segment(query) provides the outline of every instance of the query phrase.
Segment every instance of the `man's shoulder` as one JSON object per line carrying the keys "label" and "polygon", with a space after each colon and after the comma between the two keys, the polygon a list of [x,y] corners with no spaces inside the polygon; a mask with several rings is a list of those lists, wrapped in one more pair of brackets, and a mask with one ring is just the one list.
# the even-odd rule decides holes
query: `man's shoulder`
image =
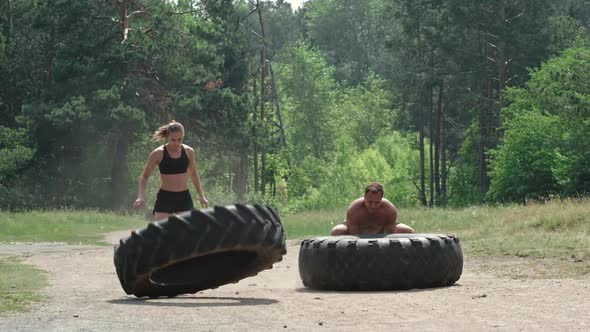
{"label": "man's shoulder", "polygon": [[387,217],[392,216],[397,216],[397,208],[389,201],[385,199],[383,199],[380,212],[382,215]]}
{"label": "man's shoulder", "polygon": [[364,206],[364,197],[359,197],[361,198],[356,199],[351,203],[349,208],[356,208]]}
{"label": "man's shoulder", "polygon": [[386,206],[389,206],[395,208],[394,204],[390,201],[385,198],[383,198],[382,201]]}

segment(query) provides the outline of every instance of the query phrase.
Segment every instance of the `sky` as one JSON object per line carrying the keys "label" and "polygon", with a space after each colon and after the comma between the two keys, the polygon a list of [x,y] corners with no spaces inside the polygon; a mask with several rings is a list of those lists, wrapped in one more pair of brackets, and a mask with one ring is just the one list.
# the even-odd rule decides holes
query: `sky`
{"label": "sky", "polygon": [[298,9],[302,4],[302,3],[306,1],[307,0],[285,0],[285,2],[287,2],[291,4],[291,6],[293,9],[294,10]]}

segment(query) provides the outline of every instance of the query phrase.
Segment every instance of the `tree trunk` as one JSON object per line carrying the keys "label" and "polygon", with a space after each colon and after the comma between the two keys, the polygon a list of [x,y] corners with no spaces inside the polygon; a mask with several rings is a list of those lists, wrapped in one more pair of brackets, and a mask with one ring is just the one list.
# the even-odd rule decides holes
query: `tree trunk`
{"label": "tree trunk", "polygon": [[430,196],[429,207],[433,207],[434,203],[434,171],[433,158],[434,160],[433,151],[434,130],[433,111],[433,88],[431,84],[429,87],[429,97],[428,95],[429,101],[429,138],[430,136],[429,145],[430,169],[430,183],[429,181]]}
{"label": "tree trunk", "polygon": [[[119,211],[127,205],[126,198],[126,194],[128,186],[127,171],[127,163],[128,145],[129,141],[126,135],[117,132],[114,155],[111,173],[111,208],[115,211]],[[122,130],[123,133],[127,132],[126,130]]]}
{"label": "tree trunk", "polygon": [[489,187],[489,181],[487,163],[488,159],[487,156],[487,152],[490,147],[491,137],[493,132],[492,115],[494,111],[493,99],[492,82],[491,78],[484,81],[484,95],[479,114],[479,120],[480,136],[478,149],[479,161],[479,181],[481,193],[485,194]]}
{"label": "tree trunk", "polygon": [[267,183],[266,174],[266,143],[267,137],[265,121],[265,94],[266,96],[265,77],[266,68],[265,63],[265,54],[264,49],[261,52],[261,80],[260,111],[260,121],[262,129],[262,139],[260,147],[261,160],[260,175],[261,183],[260,187],[260,191],[263,195],[266,191],[266,181]]}
{"label": "tree trunk", "polygon": [[440,206],[446,207],[447,203],[447,165],[446,154],[446,138],[445,140],[446,133],[444,111],[443,92],[444,94],[444,80],[441,84],[441,87],[439,95],[440,99],[440,138],[441,177]]}
{"label": "tree trunk", "polygon": [[[493,87],[492,78],[488,77],[484,77],[481,82],[481,93],[479,113],[479,129],[478,152],[478,178],[480,193],[485,194],[489,186],[489,180],[487,172],[487,153],[490,144],[491,122],[490,116],[493,112],[494,104],[495,100],[493,94]],[[483,31],[482,35],[481,52],[485,61],[495,61],[496,51],[489,45],[494,45],[498,43],[496,35]],[[488,38],[493,38],[493,41],[489,41]]]}
{"label": "tree trunk", "polygon": [[235,176],[233,184],[233,190],[236,194],[239,202],[243,202],[245,198],[245,195],[247,191],[248,169],[248,156],[247,151],[240,152],[238,163],[233,164],[235,165],[235,171],[234,169]]}
{"label": "tree trunk", "polygon": [[125,43],[128,37],[129,27],[129,18],[127,14],[128,4],[126,0],[117,0],[120,5],[121,24],[122,30],[122,39],[121,43]]}
{"label": "tree trunk", "polygon": [[436,125],[435,134],[434,168],[434,172],[435,194],[436,192],[435,201],[437,206],[440,205],[441,188],[440,187],[440,153],[441,155],[440,146],[440,142],[442,114],[441,114],[443,91],[443,84],[442,80],[439,85],[439,90],[437,100],[436,120],[435,127]]}
{"label": "tree trunk", "polygon": [[[6,46],[11,44],[13,27],[13,21],[12,4],[12,0],[8,0],[5,2],[6,10],[6,15],[7,23],[4,27],[4,34]],[[1,6],[0,8],[2,8],[5,6]]]}
{"label": "tree trunk", "polygon": [[[505,88],[508,72],[507,50],[505,36],[500,35],[497,45],[497,56],[496,56],[498,68],[498,80],[499,78],[498,87],[498,109],[501,109],[503,106],[503,92]],[[505,25],[506,20],[507,0],[500,1],[499,14],[501,22]],[[498,125],[496,128],[499,127],[499,122]]]}
{"label": "tree trunk", "polygon": [[260,146],[261,160],[261,167],[260,171],[261,181],[260,191],[263,195],[266,190],[266,144],[267,138],[265,122],[265,110],[266,88],[265,80],[267,67],[266,58],[266,45],[264,24],[262,18],[262,13],[260,0],[257,0],[257,6],[262,39],[262,47],[260,51],[261,80],[260,87],[261,91],[260,100],[260,122],[263,129],[262,141]]}
{"label": "tree trunk", "polygon": [[259,182],[259,175],[258,152],[258,146],[257,129],[258,121],[257,123],[258,113],[258,103],[257,82],[257,78],[255,74],[253,81],[254,108],[253,117],[253,127],[252,131],[253,141],[253,153],[254,175],[254,192],[258,194]]}
{"label": "tree trunk", "polygon": [[[496,146],[499,133],[497,128],[500,128],[500,111],[504,104],[502,95],[505,88],[508,75],[508,63],[506,39],[506,25],[507,9],[508,5],[507,0],[500,0],[497,9],[497,17],[502,27],[499,33],[484,33],[484,37],[482,51],[485,59],[492,59],[495,63],[496,71],[494,77],[488,77],[483,80],[482,87],[482,100],[479,115],[479,125],[480,133],[479,138],[478,155],[479,181],[481,194],[485,194],[489,190],[488,159],[488,151]],[[492,43],[487,40],[491,35],[494,40]],[[495,45],[493,48],[488,45]]]}
{"label": "tree trunk", "polygon": [[[123,208],[126,204],[125,200],[127,188],[127,162],[128,146],[129,142],[127,137],[123,134],[128,131],[121,127],[122,130],[116,130],[115,134],[116,136],[115,149],[113,155],[113,162],[111,172],[111,206],[112,210],[117,211]],[[129,25],[127,11],[128,13],[128,2],[125,0],[120,0],[118,1],[121,17],[122,43],[126,41],[128,33]],[[124,59],[122,57],[119,64],[121,72],[121,76],[125,77],[127,70],[127,65]]]}
{"label": "tree trunk", "polygon": [[[1,93],[8,112],[2,112],[0,107],[0,123],[7,124],[10,126],[14,125],[16,112],[20,103],[17,103],[17,95],[19,94],[13,92],[14,84],[4,84],[0,85],[3,89],[0,93]],[[6,13],[7,23],[4,27],[5,49],[7,51],[12,48],[13,15],[12,4],[12,0],[8,0],[4,5],[0,6],[0,9],[4,9],[6,5]],[[8,82],[13,81],[12,74],[14,70],[13,68],[6,68],[9,77],[3,78]]]}
{"label": "tree trunk", "polygon": [[[274,73],[272,66],[269,61],[268,65],[270,76],[271,76],[272,90],[275,101],[275,104],[277,112],[277,116],[279,123],[279,129],[281,136],[281,140],[283,148],[286,148],[286,137],[283,124],[280,106],[280,101],[278,93],[276,86],[276,83]],[[288,159],[287,161],[290,167],[290,163]]]}
{"label": "tree trunk", "polygon": [[423,206],[427,206],[426,194],[425,189],[425,158],[424,135],[425,122],[424,119],[424,105],[425,101],[424,96],[424,91],[421,87],[419,90],[419,96],[418,96],[420,104],[419,107],[419,141],[420,163],[420,200]]}

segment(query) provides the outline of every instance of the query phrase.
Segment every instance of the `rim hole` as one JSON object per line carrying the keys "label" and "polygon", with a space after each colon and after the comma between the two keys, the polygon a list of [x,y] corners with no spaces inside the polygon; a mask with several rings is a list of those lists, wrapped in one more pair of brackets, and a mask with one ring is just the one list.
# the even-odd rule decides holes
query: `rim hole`
{"label": "rim hole", "polygon": [[150,278],[151,282],[155,284],[170,286],[179,285],[218,283],[233,279],[238,276],[248,272],[257,257],[257,253],[250,251],[228,251],[192,258],[166,267],[153,272]]}

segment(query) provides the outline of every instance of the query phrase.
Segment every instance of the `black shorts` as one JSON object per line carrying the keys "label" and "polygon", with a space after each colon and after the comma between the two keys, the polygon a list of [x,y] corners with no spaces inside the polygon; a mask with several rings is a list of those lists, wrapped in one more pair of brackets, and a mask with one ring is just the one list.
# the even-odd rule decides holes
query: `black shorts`
{"label": "black shorts", "polygon": [[153,215],[157,212],[163,213],[167,213],[171,214],[176,213],[193,210],[194,205],[189,190],[178,192],[173,192],[160,189],[157,194],[157,197],[153,211]]}

